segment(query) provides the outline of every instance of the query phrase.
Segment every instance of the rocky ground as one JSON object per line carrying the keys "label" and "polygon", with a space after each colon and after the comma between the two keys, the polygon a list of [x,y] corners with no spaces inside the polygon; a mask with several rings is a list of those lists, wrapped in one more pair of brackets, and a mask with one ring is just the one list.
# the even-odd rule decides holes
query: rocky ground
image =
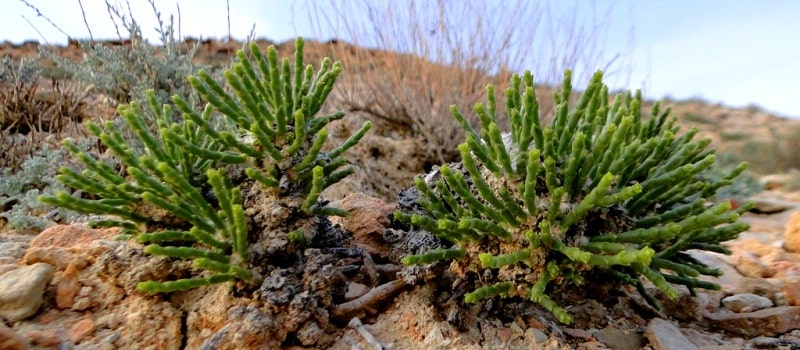
{"label": "rocky ground", "polygon": [[[575,324],[567,326],[557,324],[545,311],[537,310],[510,319],[487,308],[472,310],[466,321],[454,322],[442,307],[438,292],[426,285],[405,285],[395,275],[399,268],[389,263],[372,264],[377,277],[372,281],[348,280],[346,302],[337,306],[360,304],[346,319],[330,317],[326,325],[293,318],[273,319],[252,311],[242,298],[232,297],[229,286],[221,285],[165,296],[149,296],[135,291],[134,284],[145,274],[154,274],[159,265],[144,256],[136,243],[114,241],[115,229],[93,230],[79,224],[54,226],[35,236],[6,233],[0,235],[0,315],[5,321],[0,327],[0,349],[112,349],[117,348],[158,349],[190,348],[195,349],[240,348],[249,344],[271,344],[260,338],[277,334],[263,331],[264,327],[279,327],[284,322],[307,322],[280,346],[293,343],[292,348],[371,349],[530,349],[794,349],[800,346],[800,193],[766,191],[756,196],[756,209],[744,217],[753,227],[731,243],[732,256],[697,252],[696,257],[726,273],[714,281],[722,285],[722,291],[700,291],[694,298],[684,289],[677,301],[662,299],[664,311],[652,310],[632,289],[570,297]],[[355,214],[337,224],[353,232],[356,243],[381,262],[388,254],[389,215],[394,207],[370,196],[354,194],[341,203]],[[314,308],[296,304],[299,311],[313,312]],[[320,265],[320,271],[336,263],[329,261]]]}
{"label": "rocky ground", "polygon": [[[448,293],[427,284],[404,283],[395,246],[403,240],[390,218],[399,189],[409,186],[411,177],[430,168],[431,160],[422,141],[403,130],[376,123],[376,127],[354,148],[350,160],[357,172],[325,194],[351,213],[351,217],[333,223],[352,234],[351,248],[340,250],[308,249],[302,272],[280,267],[270,274],[260,294],[270,300],[257,303],[237,293],[236,286],[221,285],[163,296],[150,296],[134,290],[138,281],[189,270],[186,266],[145,255],[137,243],[114,240],[116,230],[93,230],[81,224],[57,224],[38,234],[21,234],[0,226],[0,318],[0,349],[220,349],[257,348],[406,349],[743,349],[800,349],[800,192],[791,192],[785,185],[789,178],[763,178],[769,189],[754,197],[758,207],[743,218],[753,227],[728,245],[734,252],[731,256],[697,253],[696,257],[726,273],[714,281],[722,285],[722,291],[700,291],[693,297],[684,289],[676,302],[660,298],[665,310],[653,310],[633,289],[605,290],[587,288],[563,292],[559,301],[576,319],[571,326],[558,325],[547,312],[517,300],[497,300],[472,309],[454,309]],[[700,122],[701,133],[723,148],[726,141],[745,143],[731,136],[734,131],[746,129],[751,137],[772,138],[766,127],[788,130],[792,123],[758,112],[733,111],[722,108],[698,111],[691,105],[679,104],[674,111],[682,122],[688,114],[710,116]],[[345,139],[371,116],[352,110],[348,118],[329,127],[332,144]],[[234,48],[211,41],[199,52],[203,61],[225,62]],[[17,57],[34,55],[37,45],[30,43],[20,46],[0,45],[0,53]],[[63,56],[77,58],[74,48],[64,48]],[[326,50],[309,43],[312,56]]]}

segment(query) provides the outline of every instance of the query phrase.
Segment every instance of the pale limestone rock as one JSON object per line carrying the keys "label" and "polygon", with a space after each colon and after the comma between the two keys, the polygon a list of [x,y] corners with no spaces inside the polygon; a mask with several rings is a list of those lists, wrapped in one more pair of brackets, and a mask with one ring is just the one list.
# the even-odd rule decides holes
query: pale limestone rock
{"label": "pale limestone rock", "polygon": [[14,322],[25,319],[36,314],[43,301],[43,293],[53,274],[54,270],[52,266],[44,263],[39,263],[19,268],[6,273],[0,276],[0,315],[9,322]]}

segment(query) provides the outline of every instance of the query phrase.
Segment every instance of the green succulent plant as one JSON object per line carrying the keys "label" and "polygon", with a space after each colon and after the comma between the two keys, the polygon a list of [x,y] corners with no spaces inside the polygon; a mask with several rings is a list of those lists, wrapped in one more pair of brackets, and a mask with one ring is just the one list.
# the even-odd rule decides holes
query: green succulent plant
{"label": "green succulent plant", "polygon": [[571,73],[566,71],[561,89],[554,94],[556,108],[550,125],[541,125],[532,74],[515,75],[505,94],[505,115],[510,121],[510,134],[500,133],[494,87],[487,87],[488,102],[473,107],[482,124],[480,133],[471,127],[457,107],[450,108],[466,132],[466,141],[458,146],[463,162],[442,166],[434,173],[414,178],[421,212],[397,211],[394,217],[435,234],[444,241],[444,247],[404,257],[404,264],[423,264],[452,259],[450,270],[459,274],[480,276],[477,288],[463,296],[468,304],[496,295],[525,297],[549,310],[559,322],[570,323],[572,318],[548,293],[549,285],[583,284],[587,275],[608,274],[621,283],[634,285],[649,302],[658,307],[658,302],[645,290],[644,278],[673,299],[678,294],[671,284],[685,284],[694,294],[694,288],[719,289],[718,285],[698,279],[700,275],[718,276],[722,273],[705,265],[686,252],[691,249],[730,253],[721,243],[736,237],[749,226],[736,220],[749,206],[732,210],[729,203],[708,205],[706,200],[746,169],[744,162],[724,176],[707,177],[703,174],[717,161],[707,139],[695,141],[696,128],[680,136],[672,118],[655,103],[648,118],[641,114],[641,93],[617,94],[610,103],[608,88],[602,83],[602,73],[597,71],[577,104],[571,104]]}
{"label": "green succulent plant", "polygon": [[[62,191],[54,196],[39,198],[42,202],[84,213],[97,214],[112,218],[93,222],[97,226],[114,226],[122,228],[123,234],[147,244],[146,253],[191,260],[194,267],[208,271],[206,275],[171,281],[147,281],[139,283],[138,288],[147,292],[168,292],[232,280],[259,284],[258,264],[251,256],[278,233],[285,242],[313,238],[314,230],[310,223],[326,215],[348,215],[345,211],[325,205],[319,198],[321,192],[353,172],[341,155],[359,141],[371,126],[369,122],[342,144],[330,152],[321,151],[327,136],[325,125],[344,116],[343,112],[317,116],[342,69],[340,63],[324,59],[318,73],[303,61],[303,39],[297,38],[294,60],[279,60],[274,45],[264,55],[255,43],[250,43],[248,52],[238,50],[236,63],[224,73],[227,90],[204,71],[188,78],[192,87],[208,103],[202,111],[196,111],[179,95],[172,99],[182,118],[174,118],[170,105],[159,106],[154,93],[149,90],[147,102],[156,116],[157,133],[149,129],[136,102],[119,107],[119,111],[145,149],[142,155],[135,152],[110,121],[103,127],[89,123],[89,129],[108,148],[122,168],[119,172],[110,161],[96,158],[76,147],[70,139],[63,143],[87,168],[80,172],[62,167],[58,180],[91,196],[85,199]],[[249,223],[265,221],[265,210],[269,213],[270,226],[254,228]],[[286,243],[279,248],[292,248]]]}

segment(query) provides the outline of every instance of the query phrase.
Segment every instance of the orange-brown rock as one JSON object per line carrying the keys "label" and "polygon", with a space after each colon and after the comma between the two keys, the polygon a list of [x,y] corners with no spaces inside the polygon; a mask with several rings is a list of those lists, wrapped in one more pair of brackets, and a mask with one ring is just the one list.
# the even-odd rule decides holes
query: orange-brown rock
{"label": "orange-brown rock", "polygon": [[58,270],[62,270],[72,263],[78,271],[82,270],[104,251],[110,249],[107,245],[92,244],[92,242],[103,239],[112,240],[119,232],[118,228],[94,229],[78,224],[72,225],[59,225],[46,229],[31,241],[22,262],[28,265],[39,262],[43,262],[56,266]]}
{"label": "orange-brown rock", "polygon": [[756,278],[765,277],[771,277],[774,273],[770,266],[760,260],[756,254],[746,251],[738,250],[733,253],[731,258],[736,268],[743,276]]}
{"label": "orange-brown rock", "polygon": [[800,281],[790,283],[786,283],[783,287],[782,291],[785,297],[788,304],[795,306],[800,306]]}
{"label": "orange-brown rock", "polygon": [[749,252],[754,254],[758,257],[762,257],[769,254],[777,249],[769,245],[763,243],[756,239],[752,238],[748,238],[737,241],[732,248],[734,251],[739,250]]}
{"label": "orange-brown rock", "polygon": [[76,344],[94,332],[96,327],[94,321],[90,318],[84,318],[76,323],[72,326],[69,332],[68,338],[72,343]]}
{"label": "orange-brown rock", "polygon": [[46,247],[32,247],[27,250],[26,253],[21,262],[25,264],[30,265],[37,263],[46,263],[54,266],[59,270],[64,269],[71,264],[80,270],[85,268],[89,263],[86,257],[77,255],[62,249]]}
{"label": "orange-brown rock", "polygon": [[58,282],[56,282],[56,304],[59,309],[66,309],[72,307],[74,303],[74,298],[80,288],[80,284],[78,278],[77,269],[74,264],[69,264],[65,270],[65,271],[58,273]]}
{"label": "orange-brown rock", "polygon": [[55,347],[64,341],[55,330],[51,329],[45,330],[35,330],[28,333],[27,335],[33,344],[38,346],[45,347]]}
{"label": "orange-brown rock", "polygon": [[394,206],[387,204],[381,200],[362,193],[353,193],[344,198],[340,204],[341,208],[347,210],[350,214],[347,218],[342,218],[339,222],[344,228],[352,233],[357,245],[365,249],[369,253],[374,256],[387,257],[389,252],[389,247],[383,237],[384,230],[389,224],[389,218],[394,210]]}
{"label": "orange-brown rock", "polygon": [[30,248],[39,247],[51,247],[68,248],[86,245],[91,242],[98,239],[113,239],[119,232],[119,228],[93,229],[84,225],[76,224],[71,225],[59,225],[46,229],[30,241]]}
{"label": "orange-brown rock", "polygon": [[799,211],[792,214],[792,215],[786,224],[784,235],[785,240],[784,247],[788,250],[794,252],[800,252],[800,211]]}
{"label": "orange-brown rock", "polygon": [[6,326],[2,323],[0,323],[0,349],[9,350],[25,350],[30,348],[25,339],[19,335],[12,329]]}

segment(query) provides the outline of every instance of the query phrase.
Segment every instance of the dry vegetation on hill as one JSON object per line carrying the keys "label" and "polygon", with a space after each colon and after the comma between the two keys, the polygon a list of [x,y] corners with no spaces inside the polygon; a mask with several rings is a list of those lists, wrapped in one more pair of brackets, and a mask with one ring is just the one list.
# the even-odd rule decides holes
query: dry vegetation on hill
{"label": "dry vegetation on hill", "polygon": [[[421,153],[421,162],[428,165],[451,159],[445,155],[454,152],[458,129],[449,114],[449,104],[458,102],[446,102],[447,97],[460,100],[459,105],[468,106],[482,94],[486,83],[503,83],[505,75],[486,75],[472,70],[466,71],[422,59],[416,56],[375,49],[365,49],[346,42],[332,40],[322,43],[309,41],[306,50],[310,61],[329,56],[344,62],[346,71],[329,108],[361,113],[384,127],[374,132],[393,138],[419,138],[427,151]],[[685,127],[698,126],[701,136],[711,138],[719,151],[736,159],[750,161],[752,171],[758,174],[778,173],[800,168],[799,141],[794,137],[800,129],[800,121],[782,118],[755,108],[734,109],[697,100],[683,101],[666,101],[665,106],[672,108],[673,113]],[[80,109],[86,105],[95,105],[100,95],[83,93],[83,89],[64,77],[64,73],[49,60],[39,59],[38,64],[45,74],[25,91],[9,82],[4,85],[4,105],[11,110],[4,120],[8,119],[3,128],[5,142],[17,137],[12,122],[14,108],[19,109],[25,103],[43,112],[38,121],[33,112],[17,116],[23,124],[49,122],[53,117],[46,113],[59,112],[40,106],[57,97],[64,111],[73,114],[78,122],[85,117],[106,119],[113,116],[113,100],[104,110],[87,112]],[[194,58],[194,62],[217,64],[228,62],[233,51],[241,47],[241,43],[212,40],[197,41],[189,38],[185,44],[200,46]],[[22,59],[37,59],[39,44],[34,42],[16,44],[5,42],[0,47],[0,56],[9,58],[18,64]],[[53,52],[78,64],[82,56],[80,46],[73,42],[69,46],[52,48]],[[293,52],[293,42],[278,43],[280,54]],[[545,86],[541,86],[539,96],[547,100],[551,91]],[[103,45],[122,46],[131,44],[124,41],[111,41]],[[258,46],[266,48],[274,42],[261,39]],[[427,88],[432,90],[424,92],[431,97],[424,99],[417,95]],[[398,97],[390,101],[387,92],[396,92]],[[438,94],[443,88],[454,88],[454,91]],[[439,144],[429,140],[435,137],[441,139]],[[88,112],[95,116],[82,116]]]}
{"label": "dry vegetation on hill", "polygon": [[695,100],[687,101],[666,101],[678,118],[679,122],[687,127],[695,126],[699,128],[701,136],[710,138],[720,154],[728,154],[732,159],[749,161],[753,172],[760,175],[789,172],[793,169],[800,169],[800,140],[795,136],[800,135],[800,120],[783,118],[769,113],[755,107],[741,108],[737,109]]}
{"label": "dry vegetation on hill", "polygon": [[[361,191],[393,202],[400,188],[409,186],[412,177],[449,158],[446,150],[449,144],[461,139],[450,115],[431,114],[413,119],[409,113],[420,113],[421,106],[407,106],[415,95],[404,96],[403,104],[396,100],[398,109],[390,109],[384,100],[359,103],[374,97],[378,72],[413,71],[423,70],[426,74],[411,76],[388,75],[385,84],[410,92],[420,91],[418,87],[443,75],[446,82],[458,78],[457,69],[426,61],[414,56],[374,49],[364,49],[349,43],[334,40],[324,43],[309,41],[306,45],[307,59],[312,62],[328,55],[349,63],[344,76],[349,77],[338,85],[327,108],[346,110],[352,117],[337,123],[332,129],[331,139],[344,138],[365,120],[371,120],[376,126],[357,147],[350,160],[358,168],[356,174],[334,188],[327,194],[332,198],[341,198],[347,193]],[[79,124],[86,120],[100,121],[113,119],[115,115],[115,101],[67,79],[55,79],[64,74],[48,60],[39,58],[38,64],[50,78],[40,77],[26,86],[8,83],[3,85],[6,110],[2,124],[3,164],[14,169],[41,147],[33,146],[52,134],[50,145],[67,136],[83,138],[87,135]],[[795,136],[800,132],[800,121],[781,118],[755,108],[735,109],[693,100],[689,101],[666,101],[665,106],[670,108],[684,131],[696,125],[701,136],[711,138],[719,153],[732,164],[743,159],[751,163],[751,171],[757,175],[788,172],[800,168],[799,141]],[[242,44],[206,40],[202,42],[191,40],[184,45],[200,45],[194,58],[197,64],[226,62],[230,60],[230,53]],[[0,54],[18,63],[24,58],[38,60],[36,43],[13,44],[5,42],[0,48]],[[67,59],[74,60],[81,56],[78,44],[51,49]],[[293,41],[277,45],[282,56],[293,51]],[[424,107],[450,105],[438,97],[425,101]],[[551,93],[547,86],[538,86],[540,99],[547,101]],[[469,78],[491,83],[497,77],[486,75],[483,79]],[[258,40],[259,46],[266,47],[273,43],[267,40]],[[108,42],[110,46],[130,45],[130,42]],[[437,143],[432,140],[433,135],[448,135]],[[368,76],[366,85],[358,78]],[[57,121],[54,130],[49,125]]]}

